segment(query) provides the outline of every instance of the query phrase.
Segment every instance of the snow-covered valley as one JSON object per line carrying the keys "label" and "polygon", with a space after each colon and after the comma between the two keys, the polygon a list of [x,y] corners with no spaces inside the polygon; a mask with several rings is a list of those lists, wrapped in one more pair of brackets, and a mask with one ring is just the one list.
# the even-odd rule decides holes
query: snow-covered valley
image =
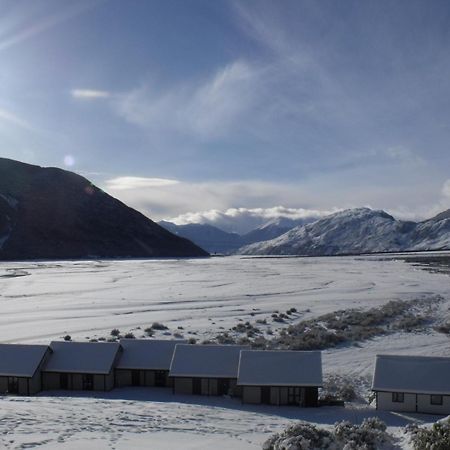
{"label": "snow-covered valley", "polygon": [[[403,261],[369,257],[298,258],[251,258],[233,257],[187,260],[153,260],[1,263],[0,268],[0,342],[46,343],[69,334],[75,340],[108,338],[113,327],[141,338],[147,326],[157,321],[167,326],[168,330],[157,331],[155,337],[171,338],[175,334],[203,341],[242,322],[270,319],[273,312],[294,308],[298,311],[291,320],[297,322],[337,310],[353,308],[369,309],[394,300],[408,300],[442,297],[434,313],[438,321],[450,318],[450,279],[447,273],[436,273]],[[296,418],[327,426],[344,419],[357,422],[371,415],[380,416],[401,439],[399,428],[412,421],[433,422],[437,417],[376,412],[371,405],[351,404],[345,408],[333,407],[302,409],[291,407],[246,406],[234,399],[179,396],[157,388],[128,388],[90,397],[83,394],[63,397],[44,392],[35,397],[25,398],[4,397],[0,399],[0,448],[146,448],[245,449],[260,448],[261,444],[271,433],[279,431]],[[419,332],[398,332],[358,343],[325,350],[323,355],[324,375],[338,373],[366,381],[371,376],[375,353],[405,353],[446,356],[450,355],[450,340],[448,335],[434,331],[431,326]],[[272,321],[269,326],[274,330],[284,325]]]}

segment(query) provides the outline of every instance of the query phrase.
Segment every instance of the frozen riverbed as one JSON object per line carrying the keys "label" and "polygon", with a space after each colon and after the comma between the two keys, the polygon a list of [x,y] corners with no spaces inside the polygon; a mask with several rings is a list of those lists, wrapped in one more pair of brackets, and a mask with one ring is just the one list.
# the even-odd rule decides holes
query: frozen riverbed
{"label": "frozen riverbed", "polygon": [[[0,263],[0,342],[48,343],[69,333],[76,341],[109,336],[113,327],[143,337],[145,328],[156,321],[164,323],[170,330],[157,332],[157,337],[170,338],[175,332],[202,340],[235,326],[239,320],[254,322],[258,319],[269,318],[275,310],[284,311],[293,307],[298,311],[297,320],[307,319],[338,309],[375,307],[392,300],[406,300],[442,296],[438,313],[440,317],[450,316],[450,277],[444,273],[434,273],[399,260],[382,260],[376,257],[292,258],[250,258],[229,257],[191,260],[38,262]],[[294,419],[301,419],[329,427],[337,420],[347,419],[356,422],[375,414],[387,421],[390,430],[400,436],[399,427],[411,421],[433,422],[434,416],[403,416],[377,412],[370,406],[309,409],[257,407],[244,407],[236,400],[192,397],[173,397],[170,391],[121,389],[97,398],[49,396],[45,393],[35,398],[1,398],[0,423],[0,448],[76,448],[115,449],[141,448],[170,449],[179,447],[197,449],[247,449],[258,448],[272,432],[280,430]],[[399,333],[324,351],[324,373],[338,373],[358,378],[371,376],[375,354],[383,352],[448,355],[450,351],[450,338],[431,329],[418,333]]]}

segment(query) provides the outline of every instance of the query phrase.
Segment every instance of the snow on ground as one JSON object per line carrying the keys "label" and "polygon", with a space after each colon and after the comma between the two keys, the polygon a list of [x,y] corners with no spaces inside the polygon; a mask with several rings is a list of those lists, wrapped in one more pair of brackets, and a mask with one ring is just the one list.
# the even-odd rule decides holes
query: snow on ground
{"label": "snow on ground", "polygon": [[171,450],[179,448],[187,449],[242,450],[260,449],[262,444],[272,433],[281,431],[294,420],[304,420],[329,428],[339,419],[359,423],[366,417],[377,416],[390,424],[390,430],[399,433],[400,428],[411,422],[422,424],[437,420],[438,416],[398,414],[374,411],[371,407],[327,407],[308,409],[293,407],[250,406],[241,404],[237,399],[174,395],[169,390],[158,388],[123,388],[107,393],[100,393],[89,396],[80,393],[68,398],[64,392],[45,393],[33,398],[17,397],[6,397],[1,400],[0,419],[0,449],[38,448],[43,449],[140,449]]}
{"label": "snow on ground", "polygon": [[[335,310],[358,307],[369,308],[396,299],[405,300],[440,295],[444,298],[439,313],[442,318],[450,314],[450,285],[448,275],[424,270],[402,261],[383,260],[378,257],[288,258],[251,258],[228,257],[192,260],[154,260],[0,263],[0,342],[45,343],[68,334],[78,340],[108,335],[114,327],[124,332],[133,331],[138,338],[144,334],[142,330],[156,321],[164,323],[171,333],[180,332],[187,338],[192,336],[203,339],[236,325],[239,319],[254,323],[257,318],[270,318],[271,313],[294,307],[299,311],[298,319],[309,318]],[[433,416],[405,415],[378,412],[366,405],[309,409],[242,405],[238,400],[189,396],[175,396],[168,390],[129,388],[91,397],[81,394],[67,397],[46,393],[30,398],[0,398],[0,448],[107,449],[153,448],[166,450],[179,447],[197,449],[257,449],[272,432],[279,431],[295,418],[326,426],[344,418],[358,423],[365,417],[377,415],[388,423],[390,431],[400,433],[400,427],[413,420],[429,423],[437,419]],[[324,374],[337,373],[370,378],[376,353],[409,353],[431,355],[450,355],[450,338],[430,330],[420,333],[397,333],[354,345],[324,351]],[[163,330],[155,335],[170,338]]]}

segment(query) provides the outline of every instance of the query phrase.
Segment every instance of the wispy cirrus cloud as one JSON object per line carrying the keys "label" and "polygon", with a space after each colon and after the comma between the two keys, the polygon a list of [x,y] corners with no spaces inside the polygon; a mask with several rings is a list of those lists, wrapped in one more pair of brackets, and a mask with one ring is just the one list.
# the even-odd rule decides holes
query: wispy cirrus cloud
{"label": "wispy cirrus cloud", "polygon": [[18,116],[10,111],[0,108],[0,121],[2,121],[20,128],[24,129],[28,131],[36,131],[32,124],[31,124],[26,120]]}
{"label": "wispy cirrus cloud", "polygon": [[71,96],[76,99],[94,100],[97,99],[105,99],[110,98],[112,94],[110,92],[102,90],[88,89],[74,89],[70,91]]}
{"label": "wispy cirrus cloud", "polygon": [[258,70],[247,62],[239,60],[231,63],[221,68],[206,79],[186,82],[178,85],[165,88],[157,87],[147,83],[140,87],[117,96],[114,102],[115,111],[126,120],[147,130],[162,134],[175,132],[180,134],[206,140],[224,136],[232,130],[242,125],[241,120],[256,102],[258,83]]}

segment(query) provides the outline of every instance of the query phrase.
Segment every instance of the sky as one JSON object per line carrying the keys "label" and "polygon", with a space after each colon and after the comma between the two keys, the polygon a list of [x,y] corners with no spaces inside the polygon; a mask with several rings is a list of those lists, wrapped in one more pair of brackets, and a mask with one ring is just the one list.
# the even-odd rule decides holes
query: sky
{"label": "sky", "polygon": [[450,3],[446,0],[349,0],[342,2],[331,0],[226,0],[75,0],[0,0],[0,156],[40,165],[62,167],[82,174],[106,191],[156,220],[169,219],[181,223],[207,221],[220,224],[224,217],[300,217],[325,214],[343,208],[365,206],[387,210],[399,218],[420,220],[450,207]]}

